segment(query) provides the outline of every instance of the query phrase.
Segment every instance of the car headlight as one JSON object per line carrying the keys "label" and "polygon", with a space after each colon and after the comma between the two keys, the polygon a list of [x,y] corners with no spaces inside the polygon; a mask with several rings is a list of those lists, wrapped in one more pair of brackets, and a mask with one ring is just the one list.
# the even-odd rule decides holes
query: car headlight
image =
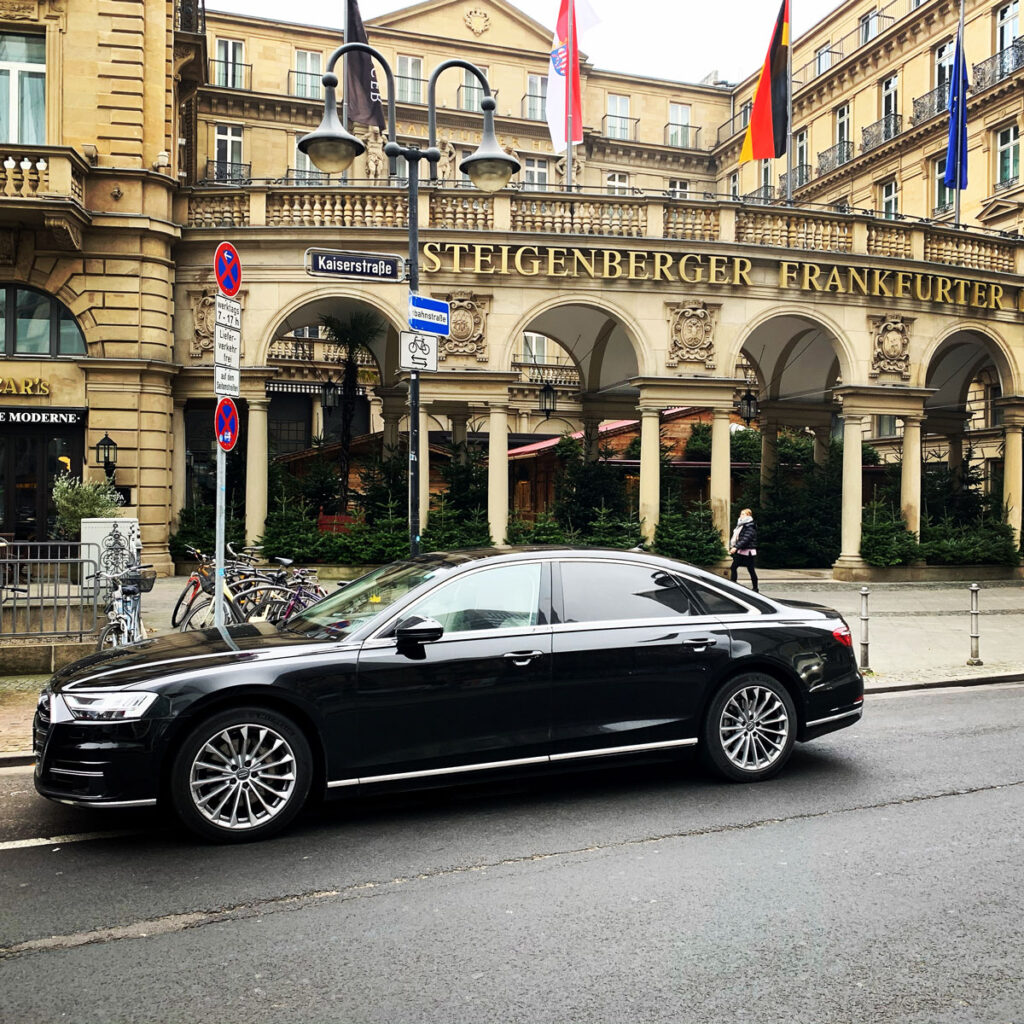
{"label": "car headlight", "polygon": [[116,691],[98,692],[94,691],[87,693],[66,693],[62,694],[65,703],[75,719],[87,721],[126,721],[140,718],[158,697],[157,693],[133,691]]}

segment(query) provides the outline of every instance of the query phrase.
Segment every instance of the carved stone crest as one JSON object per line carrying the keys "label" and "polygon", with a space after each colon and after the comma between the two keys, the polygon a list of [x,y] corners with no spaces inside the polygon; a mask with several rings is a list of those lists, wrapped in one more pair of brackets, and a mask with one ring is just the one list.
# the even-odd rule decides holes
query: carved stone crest
{"label": "carved stone crest", "polygon": [[670,345],[667,361],[667,367],[674,367],[683,362],[701,362],[708,370],[716,367],[714,342],[715,316],[718,306],[710,306],[701,300],[669,305]]}
{"label": "carved stone crest", "polygon": [[190,346],[190,356],[194,358],[200,358],[207,353],[212,352],[214,345],[215,319],[215,298],[213,294],[204,292],[190,295],[194,324],[194,331]]}
{"label": "carved stone crest", "polygon": [[888,316],[868,318],[871,325],[873,338],[871,369],[868,376],[875,379],[881,374],[898,374],[902,380],[910,380],[910,359],[909,355],[910,329],[913,319],[897,314]]}
{"label": "carved stone crest", "polygon": [[467,27],[478,37],[485,33],[490,27],[490,18],[487,12],[477,7],[467,9],[464,17],[464,21]]}
{"label": "carved stone crest", "polygon": [[474,356],[478,362],[486,362],[488,357],[484,340],[486,319],[489,303],[487,298],[475,295],[470,291],[456,291],[447,296],[451,308],[449,330],[449,336],[440,340],[438,356],[442,362],[449,356]]}
{"label": "carved stone crest", "polygon": [[38,16],[38,5],[36,0],[0,0],[0,18],[11,20],[36,20]]}

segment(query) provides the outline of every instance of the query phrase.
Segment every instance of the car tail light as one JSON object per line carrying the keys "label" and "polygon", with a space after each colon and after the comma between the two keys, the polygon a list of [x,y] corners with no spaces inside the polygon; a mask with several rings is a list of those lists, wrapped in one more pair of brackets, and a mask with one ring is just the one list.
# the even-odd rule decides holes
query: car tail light
{"label": "car tail light", "polygon": [[839,643],[848,648],[852,648],[852,636],[849,627],[844,624],[833,630],[832,635]]}

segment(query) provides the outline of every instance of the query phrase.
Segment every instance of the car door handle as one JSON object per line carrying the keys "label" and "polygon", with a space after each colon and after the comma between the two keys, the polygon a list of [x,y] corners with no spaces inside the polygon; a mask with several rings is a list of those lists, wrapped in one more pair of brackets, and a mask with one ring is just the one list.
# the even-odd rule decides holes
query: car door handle
{"label": "car door handle", "polygon": [[687,639],[682,642],[682,646],[688,648],[701,649],[717,645],[717,639],[713,637],[702,637]]}
{"label": "car door handle", "polygon": [[535,650],[533,651],[527,651],[509,652],[503,655],[504,659],[512,660],[514,665],[521,666],[525,666],[531,661],[542,656],[543,652]]}

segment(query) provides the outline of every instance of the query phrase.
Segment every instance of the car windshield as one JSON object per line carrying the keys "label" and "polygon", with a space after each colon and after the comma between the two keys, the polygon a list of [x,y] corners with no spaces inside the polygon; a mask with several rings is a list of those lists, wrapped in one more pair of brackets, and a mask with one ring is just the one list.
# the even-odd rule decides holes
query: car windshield
{"label": "car windshield", "polygon": [[291,631],[335,639],[342,639],[385,611],[419,585],[437,576],[446,567],[443,563],[399,562],[390,564],[372,572],[289,619],[286,628]]}

